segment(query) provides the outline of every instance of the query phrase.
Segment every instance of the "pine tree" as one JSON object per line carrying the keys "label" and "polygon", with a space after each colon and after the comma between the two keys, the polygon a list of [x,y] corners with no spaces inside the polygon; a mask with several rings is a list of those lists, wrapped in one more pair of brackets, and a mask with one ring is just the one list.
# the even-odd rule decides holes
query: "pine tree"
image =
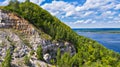
{"label": "pine tree", "polygon": [[3,62],[2,63],[2,67],[11,67],[11,58],[12,58],[10,53],[10,49],[8,49],[7,52],[6,56]]}
{"label": "pine tree", "polygon": [[8,7],[9,6],[11,6],[11,8],[15,10],[19,8],[19,4],[20,4],[18,0],[10,0],[9,3]]}
{"label": "pine tree", "polygon": [[36,52],[37,53],[37,57],[39,60],[43,60],[42,48],[43,47],[39,46]]}
{"label": "pine tree", "polygon": [[8,6],[12,5],[14,2],[15,1],[11,0],[9,1],[9,5]]}
{"label": "pine tree", "polygon": [[57,58],[56,56],[57,61],[57,65],[59,65],[61,56],[60,49],[58,49],[57,52]]}
{"label": "pine tree", "polygon": [[26,0],[25,2],[30,2],[30,0]]}

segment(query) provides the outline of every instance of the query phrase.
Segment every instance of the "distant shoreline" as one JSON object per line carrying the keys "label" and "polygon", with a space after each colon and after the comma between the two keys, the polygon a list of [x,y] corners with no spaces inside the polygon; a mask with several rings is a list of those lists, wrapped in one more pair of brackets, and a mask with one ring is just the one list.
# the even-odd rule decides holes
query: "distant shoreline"
{"label": "distant shoreline", "polygon": [[70,28],[73,29],[120,29],[120,28]]}
{"label": "distant shoreline", "polygon": [[72,30],[76,31],[77,32],[89,32],[102,33],[120,33],[120,28],[73,28]]}

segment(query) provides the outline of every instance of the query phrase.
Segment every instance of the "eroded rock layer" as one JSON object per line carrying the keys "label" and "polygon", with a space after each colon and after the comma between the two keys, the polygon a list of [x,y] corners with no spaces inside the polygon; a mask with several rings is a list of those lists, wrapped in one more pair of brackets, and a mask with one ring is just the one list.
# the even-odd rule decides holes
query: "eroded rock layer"
{"label": "eroded rock layer", "polygon": [[7,29],[11,28],[21,31],[24,33],[30,34],[34,34],[35,32],[35,30],[32,26],[32,25],[28,23],[29,22],[20,17],[15,14],[11,13],[6,11],[0,10],[0,28],[9,28]]}

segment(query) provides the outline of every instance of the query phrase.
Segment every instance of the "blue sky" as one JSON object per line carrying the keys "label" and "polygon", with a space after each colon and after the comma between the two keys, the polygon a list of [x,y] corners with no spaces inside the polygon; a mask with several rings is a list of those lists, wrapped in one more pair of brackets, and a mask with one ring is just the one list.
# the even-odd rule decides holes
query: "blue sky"
{"label": "blue sky", "polygon": [[[68,25],[72,28],[120,28],[120,0],[32,0],[30,1],[37,4],[48,11],[53,15],[58,17],[61,21]],[[0,5],[3,6],[7,5],[9,0],[0,0]],[[24,2],[26,0],[19,0],[20,2]]]}

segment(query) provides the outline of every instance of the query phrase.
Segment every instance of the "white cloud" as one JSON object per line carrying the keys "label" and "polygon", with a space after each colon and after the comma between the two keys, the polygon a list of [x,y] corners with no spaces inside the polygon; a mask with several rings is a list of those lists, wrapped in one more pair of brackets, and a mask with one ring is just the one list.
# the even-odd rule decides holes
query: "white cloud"
{"label": "white cloud", "polygon": [[110,19],[111,19],[115,18],[112,16],[107,17]]}
{"label": "white cloud", "polygon": [[76,20],[78,21],[74,22],[74,24],[78,24],[86,22],[83,20]]}
{"label": "white cloud", "polygon": [[20,2],[25,2],[25,0],[17,0]]}
{"label": "white cloud", "polygon": [[85,17],[90,15],[94,13],[93,11],[88,11],[84,13],[86,14],[82,15]]}
{"label": "white cloud", "polygon": [[[90,16],[90,15],[93,16],[97,14],[97,12],[98,10],[100,14],[100,11],[103,15],[103,12],[110,10],[108,9],[113,9],[114,8],[116,4],[115,4],[114,0],[86,0],[86,2],[81,6],[77,6],[71,3],[66,2],[62,1],[52,1],[52,3],[47,3],[41,6],[43,7],[43,8],[47,10],[52,14],[58,16],[58,15],[61,16],[62,15],[63,16],[64,14],[64,17],[74,16],[78,17],[83,18]],[[90,10],[88,9],[96,9],[94,10],[88,11]],[[59,10],[59,14],[58,12]]]}
{"label": "white cloud", "polygon": [[92,23],[93,20],[91,19],[89,19],[85,21],[84,23],[88,24],[86,23]]}
{"label": "white cloud", "polygon": [[96,23],[95,19],[94,21],[90,22],[92,23]]}
{"label": "white cloud", "polygon": [[[67,23],[71,22],[71,25],[74,24],[72,25],[81,24],[91,24],[95,23],[93,24],[100,23],[107,23],[111,22],[115,23],[116,20],[113,19],[117,17],[119,16],[120,16],[120,15],[116,15],[120,13],[115,10],[117,7],[117,10],[119,6],[117,2],[115,1],[117,0],[86,0],[86,2],[82,5],[79,6],[79,5],[74,4],[62,1],[52,1],[52,3],[47,3],[43,5],[42,6],[42,7],[50,12],[52,13],[50,14],[52,14],[59,17],[61,16],[60,20],[62,18],[64,22],[69,22]],[[65,19],[64,21],[64,18],[68,18],[70,19]],[[72,20],[73,20],[72,23],[71,20]],[[66,21],[67,20],[68,20],[70,21]],[[70,18],[71,17],[73,18]]]}
{"label": "white cloud", "polygon": [[75,24],[87,24],[92,23],[96,23],[96,21],[91,19],[88,19],[84,20],[78,20],[72,23]]}
{"label": "white cloud", "polygon": [[120,23],[120,17],[116,17],[112,20],[116,23]]}
{"label": "white cloud", "polygon": [[115,0],[86,0],[86,1],[83,6],[77,6],[76,9],[77,11],[81,11],[86,10],[99,8],[102,6],[108,7],[105,5],[108,5],[109,2],[113,2]]}
{"label": "white cloud", "polygon": [[[39,5],[46,0],[30,0],[30,2],[32,2],[38,5]],[[19,0],[17,1],[24,2],[25,2],[25,0]]]}
{"label": "white cloud", "polygon": [[67,11],[65,17],[68,17],[73,15],[75,13],[71,11],[68,12]]}
{"label": "white cloud", "polygon": [[116,14],[116,12],[108,11],[106,11],[102,13],[101,16],[106,17],[112,16]]}
{"label": "white cloud", "polygon": [[46,0],[29,0],[32,2],[39,5]]}
{"label": "white cloud", "polygon": [[116,6],[117,5],[113,2],[109,3],[111,4],[107,4],[100,7],[101,12],[103,9],[103,11],[111,9],[114,9]]}
{"label": "white cloud", "polygon": [[118,16],[120,17],[120,13]]}
{"label": "white cloud", "polygon": [[116,5],[115,9],[117,10],[120,9],[120,4]]}
{"label": "white cloud", "polygon": [[5,6],[9,4],[9,0],[4,0],[6,1],[0,2],[0,6]]}
{"label": "white cloud", "polygon": [[[52,3],[47,3],[43,5],[42,6],[42,7],[50,12],[51,12],[52,15],[60,15],[64,14],[66,18],[67,17],[72,16],[74,13],[75,15],[75,9],[74,11],[75,7],[73,4],[72,4],[62,1],[52,1]],[[61,13],[53,14],[58,11],[59,11]]]}

